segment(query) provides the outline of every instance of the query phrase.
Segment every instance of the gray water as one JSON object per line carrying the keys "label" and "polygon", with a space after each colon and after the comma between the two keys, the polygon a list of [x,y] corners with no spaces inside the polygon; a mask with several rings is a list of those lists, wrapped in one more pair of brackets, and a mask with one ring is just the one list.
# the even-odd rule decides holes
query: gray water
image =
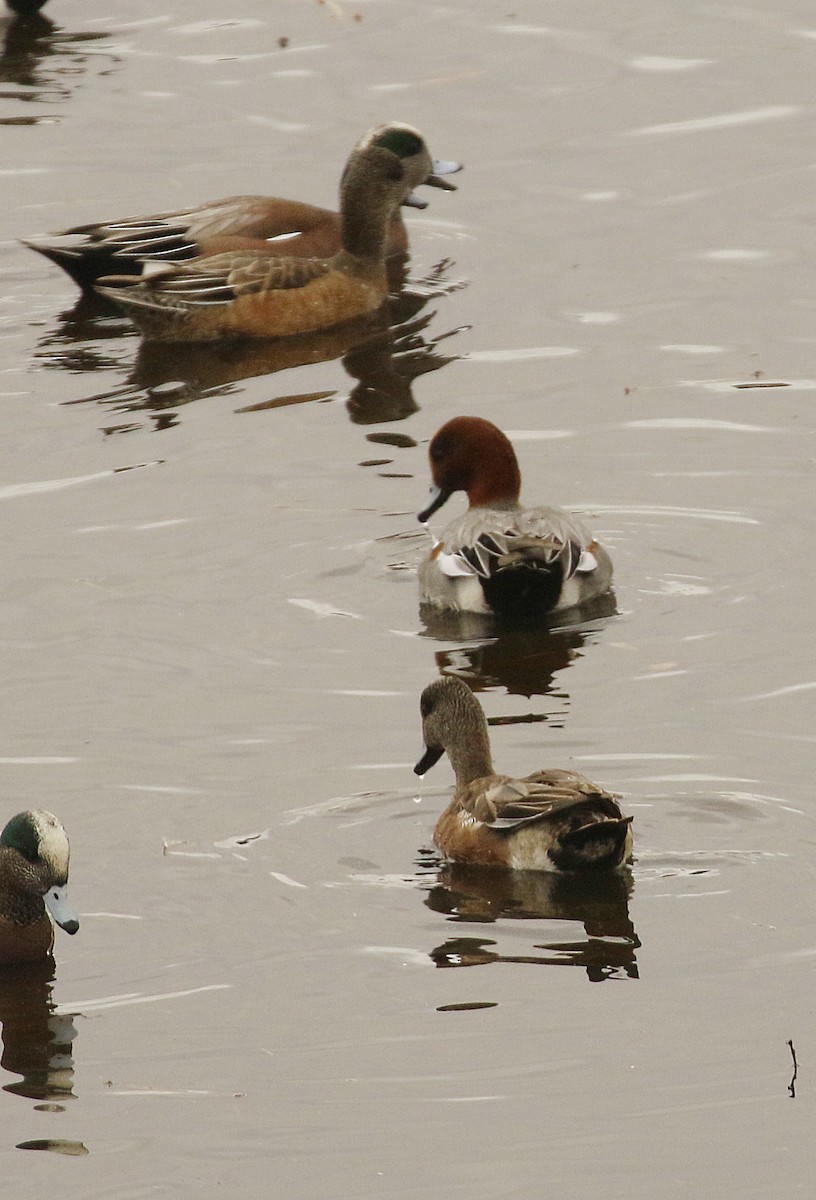
{"label": "gray water", "polygon": [[[294,1200],[438,1197],[784,1198],[813,1194],[814,739],[814,222],[816,18],[810,3],[538,3],[245,0],[238,6],[53,0],[33,31],[3,17],[0,98],[0,346],[4,812],[40,805],[60,814],[72,839],[71,894],[83,917],[78,937],[56,936],[56,980],[26,979],[1,988],[3,1169],[8,1193],[82,1198],[278,1196]],[[145,352],[126,320],[79,298],[70,280],[16,239],[90,220],[174,208],[246,190],[333,204],[344,158],[365,129],[391,117],[418,125],[436,155],[465,161],[458,190],[410,217],[413,282],[379,343],[357,355],[335,336],[292,347]],[[525,639],[422,623],[411,566],[428,543],[414,516],[427,494],[426,439],[458,412],[494,419],[516,442],[528,499],[580,510],[615,557],[617,611]],[[418,694],[440,670],[459,672],[481,693],[499,769],[573,766],[622,794],[636,825],[632,881],[600,895],[548,879],[462,878],[432,855],[431,833],[452,779],[445,763],[417,790],[410,769],[420,750]]]}

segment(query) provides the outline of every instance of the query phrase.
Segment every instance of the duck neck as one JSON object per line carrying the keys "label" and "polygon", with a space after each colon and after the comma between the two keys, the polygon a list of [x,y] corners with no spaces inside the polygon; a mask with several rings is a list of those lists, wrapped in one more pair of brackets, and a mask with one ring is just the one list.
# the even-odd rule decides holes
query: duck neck
{"label": "duck neck", "polygon": [[384,260],[389,219],[399,206],[393,196],[393,183],[388,191],[372,186],[372,181],[352,174],[344,182],[341,207],[341,245],[347,253],[357,258],[379,261]]}
{"label": "duck neck", "polygon": [[45,913],[45,909],[38,885],[35,868],[30,864],[24,862],[18,852],[9,847],[0,846],[0,915],[18,925],[28,925],[40,919]]}
{"label": "duck neck", "polygon": [[513,447],[506,439],[491,444],[489,452],[480,457],[480,462],[467,490],[469,507],[518,508],[521,482],[520,470]]}
{"label": "duck neck", "polygon": [[448,750],[448,755],[455,773],[457,788],[464,788],[475,780],[494,774],[487,723],[480,709],[481,721],[474,721]]}

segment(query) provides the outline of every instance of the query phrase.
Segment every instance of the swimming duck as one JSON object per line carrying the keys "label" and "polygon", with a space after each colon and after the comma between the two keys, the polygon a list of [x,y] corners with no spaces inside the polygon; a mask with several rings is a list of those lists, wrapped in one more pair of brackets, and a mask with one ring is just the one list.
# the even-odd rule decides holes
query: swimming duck
{"label": "swimming duck", "polygon": [[172,266],[143,276],[101,276],[97,289],[124,310],[148,337],[170,340],[203,341],[217,338],[286,336],[334,326],[375,311],[384,303],[388,290],[387,258],[389,225],[399,206],[419,183],[436,180],[434,166],[420,133],[407,126],[395,124],[374,129],[358,144],[347,165],[341,184],[340,249],[329,258],[297,258],[264,245],[262,249],[229,251]]}
{"label": "swimming duck", "polygon": [[54,929],[46,911],[46,906],[58,925],[71,935],[78,931],[79,921],[66,896],[70,852],[66,832],[57,817],[43,810],[26,810],[12,817],[0,834],[0,964],[40,959],[50,955],[54,940]]}
{"label": "swimming duck", "polygon": [[420,702],[425,752],[413,770],[422,776],[446,751],[456,775],[455,796],[437,821],[433,840],[446,857],[457,862],[531,870],[567,871],[618,868],[630,859],[632,847],[631,817],[623,816],[616,797],[574,771],[548,769],[520,778],[494,774],[487,723],[482,708],[466,684],[456,676],[444,676],[425,687]]}
{"label": "swimming duck", "polygon": [[458,489],[468,493],[469,511],[449,524],[418,569],[421,601],[438,608],[495,615],[508,622],[529,622],[550,612],[579,605],[610,590],[613,566],[608,555],[578,518],[557,507],[522,508],[519,499],[521,476],[514,449],[505,434],[489,421],[475,417],[455,417],[440,428],[430,442],[429,455],[433,482],[429,502],[417,517],[423,524]]}
{"label": "swimming duck", "polygon": [[[49,235],[46,239],[26,239],[23,243],[59,265],[82,289],[92,287],[99,277],[114,273],[141,275],[146,262],[171,263],[231,252],[247,252],[272,256],[328,258],[341,249],[341,213],[298,201],[259,195],[239,195],[207,203],[190,209],[81,225]],[[387,222],[386,256],[405,255],[408,244],[406,228],[397,206]],[[427,177],[416,182],[447,190],[456,190],[454,185],[440,177],[461,169],[456,162],[434,161]],[[427,203],[409,191],[400,202],[408,207],[425,208]],[[353,151],[344,170],[349,171],[366,138]],[[385,127],[379,126],[365,137],[380,135]]]}
{"label": "swimming duck", "polygon": [[410,126],[395,123],[378,127],[363,138],[349,159],[341,183],[341,250],[329,259],[280,257],[243,251],[224,253],[178,265],[136,280],[132,277],[101,277],[97,289],[121,307],[149,339],[194,341],[248,337],[279,337],[332,327],[377,310],[387,296],[386,241],[388,223],[407,194],[433,174],[433,163],[421,134]]}

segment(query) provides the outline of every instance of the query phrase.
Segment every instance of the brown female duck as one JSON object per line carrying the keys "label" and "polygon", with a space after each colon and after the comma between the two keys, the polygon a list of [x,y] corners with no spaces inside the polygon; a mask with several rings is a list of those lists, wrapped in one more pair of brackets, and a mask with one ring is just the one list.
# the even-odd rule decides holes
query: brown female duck
{"label": "brown female duck", "polygon": [[574,771],[544,769],[521,779],[494,773],[487,724],[483,710],[466,684],[455,676],[446,676],[425,687],[420,703],[425,752],[413,770],[422,776],[446,751],[456,775],[455,796],[437,821],[433,838],[441,851],[452,861],[527,870],[573,871],[619,868],[630,859],[632,848],[631,817],[624,817],[615,796]]}

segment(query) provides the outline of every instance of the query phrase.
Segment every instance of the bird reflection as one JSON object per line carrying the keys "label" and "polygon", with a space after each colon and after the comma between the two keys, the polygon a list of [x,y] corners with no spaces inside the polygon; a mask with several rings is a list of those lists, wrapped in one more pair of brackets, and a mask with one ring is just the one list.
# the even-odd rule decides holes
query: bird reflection
{"label": "bird reflection", "polygon": [[[457,356],[440,352],[437,345],[460,330],[432,336],[427,331],[436,313],[423,311],[431,296],[460,285],[440,282],[445,264],[424,281],[412,281],[383,310],[337,328],[283,338],[199,343],[141,342],[133,368],[123,385],[70,403],[104,405],[111,414],[149,414],[157,429],[178,423],[178,409],[201,398],[234,393],[240,380],[273,374],[296,367],[340,359],[353,382],[346,405],[354,423],[367,424],[402,420],[418,409],[411,388],[416,377],[441,368]],[[47,366],[84,372],[122,368],[120,348],[107,353],[101,348],[106,339],[119,338],[131,328],[102,298],[84,294],[73,308],[62,316],[60,326],[41,338],[39,354]],[[259,403],[238,408],[237,412],[254,412],[335,397],[336,389],[318,392],[307,390],[279,394]],[[133,420],[109,425],[104,432],[118,433],[141,427],[141,422]],[[99,344],[89,347],[90,338]]]}
{"label": "bird reflection", "polygon": [[47,960],[4,967],[0,975],[0,1022],[2,1026],[3,1049],[0,1066],[20,1078],[2,1086],[4,1091],[37,1100],[52,1102],[72,1096],[73,1076],[72,1042],[76,1034],[71,1017],[55,1013],[51,995],[54,976],[54,962],[50,956]]}
{"label": "bird reflection", "polygon": [[[31,90],[6,93],[6,97],[28,102],[38,102],[60,100],[69,98],[71,89],[66,83],[74,83],[81,67],[87,66],[89,56],[84,52],[87,43],[109,38],[108,32],[67,33],[39,11],[39,5],[18,0],[8,18],[0,19],[0,82]],[[42,117],[2,117],[0,124],[37,123]]]}
{"label": "bird reflection", "polygon": [[[502,954],[495,939],[462,936],[449,938],[429,953],[437,967],[474,966],[500,962],[583,967],[590,981],[639,978],[636,953],[640,943],[629,915],[629,900],[633,887],[630,873],[611,873],[592,876],[509,871],[452,864],[443,865],[424,902],[434,911],[445,914],[452,922],[475,924],[494,923],[504,919],[566,922],[560,937],[551,936],[532,945],[530,954]],[[575,926],[583,926],[582,935]]]}
{"label": "bird reflection", "polygon": [[611,594],[599,598],[588,608],[560,615],[560,624],[549,623],[534,629],[497,631],[493,618],[463,613],[438,613],[426,622],[425,636],[448,640],[458,637],[462,639],[456,646],[435,652],[435,660],[440,674],[456,675],[465,680],[474,693],[502,687],[510,694],[528,697],[553,694],[555,677],[582,656],[582,648],[596,639],[608,618],[616,612],[615,598]]}

